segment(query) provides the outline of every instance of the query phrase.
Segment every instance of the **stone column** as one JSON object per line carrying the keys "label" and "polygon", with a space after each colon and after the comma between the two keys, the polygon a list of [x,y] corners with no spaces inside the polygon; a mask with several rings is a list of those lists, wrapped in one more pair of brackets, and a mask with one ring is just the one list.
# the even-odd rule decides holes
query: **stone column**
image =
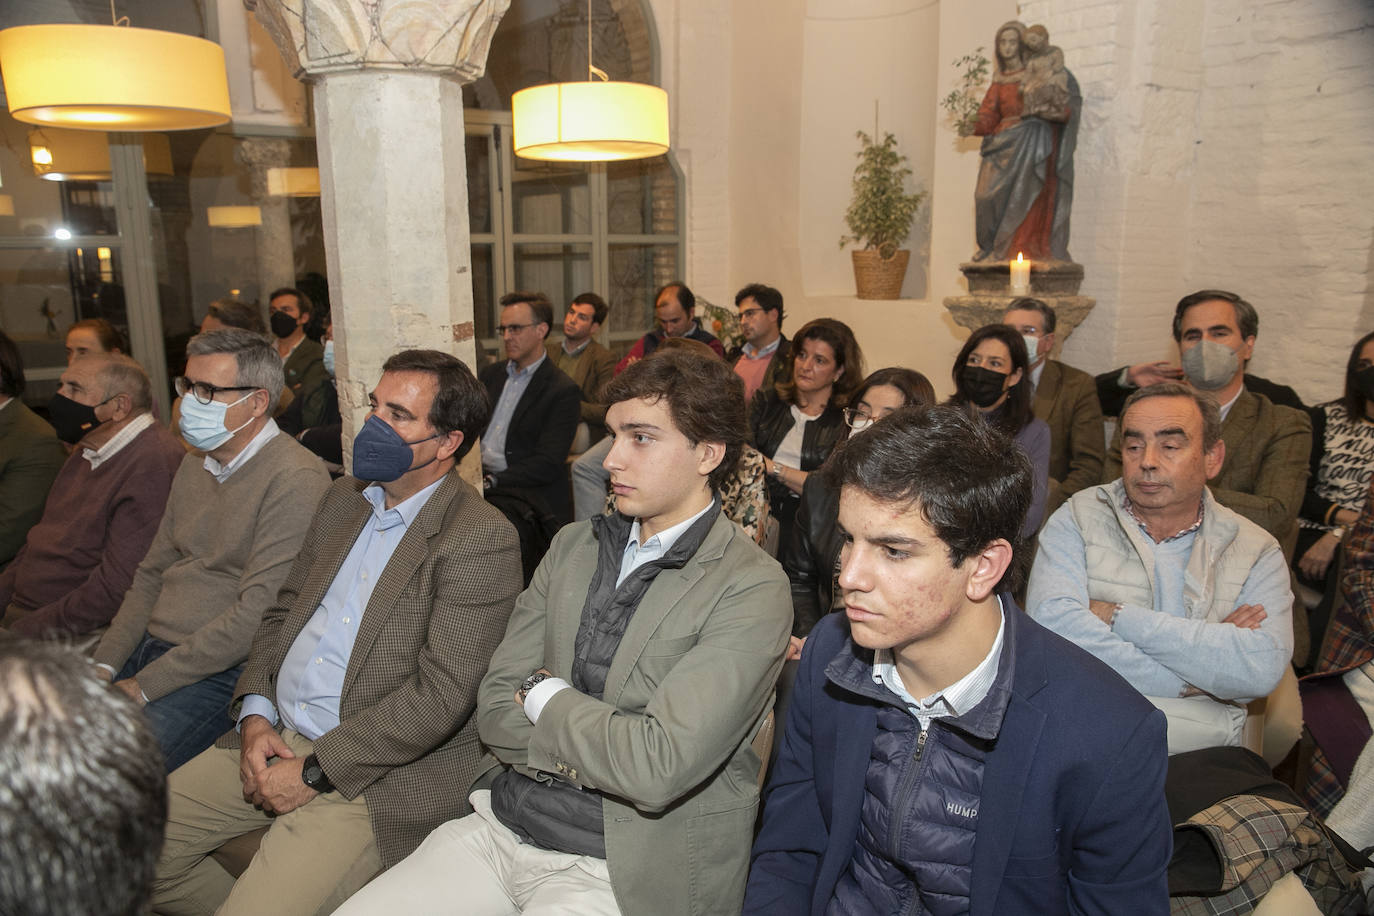
{"label": "stone column", "polygon": [[287,197],[270,195],[267,177],[268,169],[287,166],[290,151],[288,142],[284,139],[253,137],[244,139],[237,146],[235,157],[248,169],[252,199],[261,212],[262,222],[254,231],[260,304],[265,314],[271,290],[295,285],[294,250]]}
{"label": "stone column", "polygon": [[[429,0],[423,4],[396,0],[247,0],[298,77],[313,82],[323,221],[347,462],[352,436],[367,412],[367,393],[376,382],[386,357],[401,349],[416,347],[443,349],[476,369],[465,146],[461,85],[483,74],[491,38],[510,0]],[[464,465],[464,475],[474,481],[481,477],[475,448]]]}

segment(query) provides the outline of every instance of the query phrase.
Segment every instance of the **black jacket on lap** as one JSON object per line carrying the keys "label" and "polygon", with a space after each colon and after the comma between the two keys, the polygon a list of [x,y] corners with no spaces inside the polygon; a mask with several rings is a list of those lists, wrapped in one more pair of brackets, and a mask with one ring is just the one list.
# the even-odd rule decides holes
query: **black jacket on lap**
{"label": "black jacket on lap", "polygon": [[804,639],[811,630],[832,608],[834,601],[834,574],[843,541],[837,526],[839,492],[825,479],[824,472],[810,474],[805,483],[790,535],[781,545],[779,559],[790,580],[794,614],[793,635]]}

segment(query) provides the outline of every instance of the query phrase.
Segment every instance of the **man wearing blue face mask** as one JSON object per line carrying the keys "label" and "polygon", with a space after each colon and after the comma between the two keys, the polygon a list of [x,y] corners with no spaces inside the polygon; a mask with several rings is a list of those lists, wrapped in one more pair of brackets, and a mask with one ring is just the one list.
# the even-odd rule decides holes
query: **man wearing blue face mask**
{"label": "man wearing blue face mask", "polygon": [[178,467],[160,526],[94,656],[118,687],[143,706],[157,735],[169,772],[208,746],[227,727],[226,708],[258,624],[285,578],[329,480],[320,460],[280,431],[269,416],[284,384],[281,359],[263,336],[236,328],[201,333],[189,341],[186,376],[178,379],[181,435],[200,452],[187,455]]}
{"label": "man wearing blue face mask", "polygon": [[[453,356],[432,350],[407,350],[390,357],[370,398],[372,412],[353,440],[353,474],[332,484],[276,601],[265,614],[232,702],[238,727],[171,776],[167,839],[158,869],[153,908],[159,913],[328,913],[377,872],[409,854],[434,826],[469,812],[465,797],[480,756],[474,711],[479,683],[506,627],[521,580],[519,546],[510,524],[456,473],[456,464],[476,441],[490,414],[488,395],[469,369]],[[236,882],[207,855],[219,842],[272,825],[255,858]]]}

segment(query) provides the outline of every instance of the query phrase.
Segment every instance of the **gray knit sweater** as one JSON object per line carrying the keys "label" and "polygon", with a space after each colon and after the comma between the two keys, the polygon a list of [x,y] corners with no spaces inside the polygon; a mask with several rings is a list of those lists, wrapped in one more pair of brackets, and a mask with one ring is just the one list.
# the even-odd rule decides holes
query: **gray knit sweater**
{"label": "gray knit sweater", "polygon": [[287,435],[278,434],[221,484],[204,467],[201,455],[188,455],[178,469],[160,526],[111,625],[94,653],[95,661],[120,669],[146,633],[176,647],[137,673],[138,684],[150,701],[244,661],[264,610],[271,605],[296,556],[317,507],[331,480],[319,459]]}

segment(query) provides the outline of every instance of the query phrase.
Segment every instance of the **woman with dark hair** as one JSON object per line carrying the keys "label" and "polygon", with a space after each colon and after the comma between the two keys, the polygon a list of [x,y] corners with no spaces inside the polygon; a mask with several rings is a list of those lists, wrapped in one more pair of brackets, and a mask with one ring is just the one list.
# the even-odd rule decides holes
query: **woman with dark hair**
{"label": "woman with dark hair", "polygon": [[1374,331],[1357,340],[1348,358],[1342,397],[1310,409],[1313,428],[1309,483],[1298,518],[1300,526],[1293,564],[1302,583],[1323,592],[1323,602],[1308,620],[1313,626],[1314,644],[1319,646],[1331,595],[1334,595],[1336,556],[1347,527],[1355,523],[1364,504],[1374,466]]}
{"label": "woman with dark hair", "polygon": [[65,347],[68,365],[75,359],[93,353],[119,353],[126,352],[127,346],[118,330],[108,321],[102,318],[93,318],[76,322],[68,328],[65,337]]}
{"label": "woman with dark hair", "polygon": [[780,543],[787,542],[801,492],[809,473],[822,465],[846,429],[842,409],[864,375],[862,354],[850,328],[840,321],[820,317],[802,326],[792,342],[792,364],[790,377],[775,384],[773,391],[758,390],[750,407],[751,444],[764,455],[769,482],[771,510],[780,525]]}
{"label": "woman with dark hair", "polygon": [[[779,559],[790,579],[794,612],[793,638],[789,658],[799,657],[801,644],[814,625],[833,608],[835,599],[834,576],[842,543],[836,524],[838,513],[838,492],[831,486],[823,472],[809,475],[804,485],[790,538],[783,542]],[[884,368],[869,375],[850,399],[851,406],[843,411],[847,427],[845,438],[858,434],[882,418],[903,407],[935,404],[934,387],[922,373],[905,368]]]}
{"label": "woman with dark hair", "polygon": [[1038,531],[1042,521],[1046,502],[1050,445],[1050,433],[1046,422],[1034,418],[1028,356],[1024,341],[1018,331],[1004,324],[990,324],[977,329],[968,339],[954,362],[952,375],[956,390],[947,403],[976,411],[1005,434],[1012,437],[1031,461],[1034,476],[1032,502],[1021,534],[1028,537]]}

